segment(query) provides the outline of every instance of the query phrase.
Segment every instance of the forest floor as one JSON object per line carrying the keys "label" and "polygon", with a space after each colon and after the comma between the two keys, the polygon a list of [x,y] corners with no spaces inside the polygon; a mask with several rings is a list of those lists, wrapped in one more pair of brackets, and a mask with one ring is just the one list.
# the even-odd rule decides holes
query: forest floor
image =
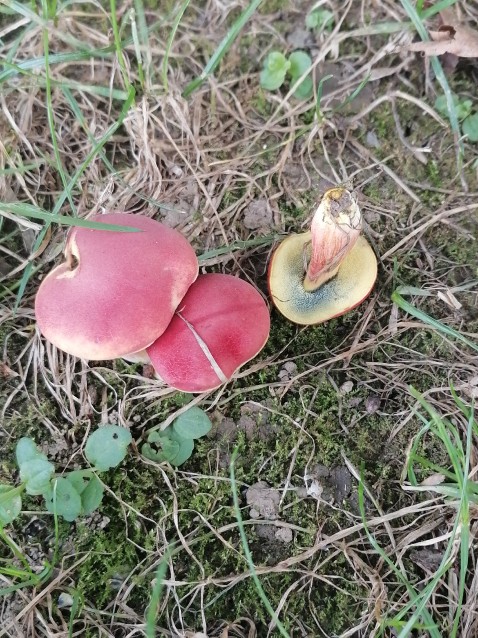
{"label": "forest floor", "polygon": [[[445,73],[439,77],[431,58],[406,48],[417,36],[408,2],[328,2],[332,22],[312,28],[305,23],[314,3],[263,0],[213,70],[186,98],[183,90],[201,73],[247,5],[246,1],[182,3],[180,15],[175,2],[44,2],[40,5],[6,2],[0,9],[0,187],[0,447],[0,484],[18,484],[15,447],[19,437],[32,437],[59,471],[88,467],[83,452],[85,437],[100,424],[113,423],[129,428],[135,441],[121,466],[102,475],[107,491],[99,511],[70,523],[45,511],[40,496],[25,496],[20,516],[0,530],[0,636],[25,637],[241,636],[341,637],[397,636],[474,638],[478,635],[477,517],[478,426],[469,409],[478,394],[477,338],[478,334],[478,146],[462,135],[461,122],[453,129],[437,98],[443,94],[439,78],[457,95],[455,107],[478,111],[476,58],[440,57]],[[150,367],[123,361],[87,362],[64,354],[43,340],[35,324],[34,297],[43,276],[61,259],[66,227],[26,215],[26,204],[38,210],[86,218],[91,212],[130,211],[148,215],[180,230],[193,244],[204,272],[225,272],[243,277],[260,290],[271,309],[271,335],[263,351],[222,388],[199,396],[176,392],[152,377]],[[352,312],[315,327],[298,327],[275,311],[267,293],[267,263],[281,237],[307,229],[316,203],[327,187],[344,183],[353,188],[365,218],[365,233],[379,258],[379,276],[371,296]],[[146,430],[169,421],[188,404],[198,405],[212,418],[212,432],[197,441],[192,457],[178,468],[146,459],[140,452]],[[270,92],[260,87],[260,71],[269,51],[305,50],[312,57],[313,96],[296,100],[289,84]],[[478,13],[472,2],[458,2],[452,11],[457,24],[476,24]],[[420,16],[423,29],[437,27],[439,16]],[[247,544],[242,539],[233,493],[238,497]],[[235,450],[235,483],[231,482],[231,458]]]}

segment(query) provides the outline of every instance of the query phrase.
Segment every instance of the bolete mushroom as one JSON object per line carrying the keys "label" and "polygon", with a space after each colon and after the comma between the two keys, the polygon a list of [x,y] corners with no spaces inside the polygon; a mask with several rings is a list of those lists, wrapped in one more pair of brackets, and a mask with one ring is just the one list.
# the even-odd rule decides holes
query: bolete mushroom
{"label": "bolete mushroom", "polygon": [[188,241],[178,232],[148,217],[125,213],[111,213],[90,217],[94,221],[132,227],[143,231],[132,233],[74,227],[68,235],[65,250],[65,262],[53,269],[42,282],[36,295],[35,312],[40,331],[51,343],[68,353],[85,359],[96,360],[110,359],[141,351],[153,342],[167,327],[176,309],[198,274],[198,260]]}
{"label": "bolete mushroom", "polygon": [[283,315],[294,323],[305,325],[317,324],[341,315],[359,305],[370,293],[377,276],[377,261],[374,253],[367,241],[361,234],[362,216],[358,205],[351,192],[341,186],[326,191],[314,215],[309,233],[292,235],[285,239],[274,252],[269,267],[269,289],[274,304]]}
{"label": "bolete mushroom", "polygon": [[220,274],[201,274],[189,289],[167,329],[147,350],[151,362],[161,379],[174,388],[186,392],[205,392],[216,388],[230,380],[236,370],[259,353],[268,339],[270,324],[269,310],[262,297],[254,287],[245,281],[230,275]]}

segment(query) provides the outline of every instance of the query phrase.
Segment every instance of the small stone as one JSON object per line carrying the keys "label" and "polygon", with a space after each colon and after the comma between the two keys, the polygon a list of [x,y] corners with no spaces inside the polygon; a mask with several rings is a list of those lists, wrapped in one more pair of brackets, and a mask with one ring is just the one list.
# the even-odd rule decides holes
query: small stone
{"label": "small stone", "polygon": [[61,593],[58,598],[57,604],[58,608],[70,608],[72,607],[74,602],[73,598],[70,594],[66,593]]}
{"label": "small stone", "polygon": [[171,175],[177,178],[181,178],[183,175],[183,169],[178,165],[174,164],[170,166],[169,170]]}
{"label": "small stone", "polygon": [[279,372],[279,379],[282,381],[289,381],[294,377],[297,372],[297,365],[292,361],[287,361],[283,366]]}
{"label": "small stone", "polygon": [[276,539],[284,543],[288,543],[292,542],[293,538],[293,533],[291,529],[287,527],[281,527],[276,531],[275,536]]}
{"label": "small stone", "polygon": [[474,376],[469,379],[467,384],[464,386],[464,390],[467,395],[472,399],[478,399],[478,376]]}
{"label": "small stone", "polygon": [[279,510],[280,495],[279,491],[270,487],[265,481],[261,481],[251,486],[246,492],[246,496],[247,504],[257,513],[255,517],[261,517],[270,520],[274,520],[278,518]]}
{"label": "small stone", "polygon": [[367,131],[365,140],[367,145],[370,147],[375,148],[379,148],[380,146],[380,142],[375,132],[371,131]]}
{"label": "small stone", "polygon": [[367,413],[372,414],[376,412],[380,407],[381,403],[381,401],[379,397],[375,395],[369,395],[365,401],[365,406]]}
{"label": "small stone", "polygon": [[262,198],[262,199],[253,200],[244,210],[243,224],[247,228],[252,230],[261,228],[268,229],[273,225],[273,217],[271,207],[266,199]]}
{"label": "small stone", "polygon": [[353,389],[354,385],[352,381],[346,381],[340,386],[339,391],[340,389],[340,394],[344,395],[350,393]]}
{"label": "small stone", "polygon": [[314,479],[310,483],[307,488],[307,495],[318,500],[320,500],[321,497],[324,489],[322,485],[318,481]]}

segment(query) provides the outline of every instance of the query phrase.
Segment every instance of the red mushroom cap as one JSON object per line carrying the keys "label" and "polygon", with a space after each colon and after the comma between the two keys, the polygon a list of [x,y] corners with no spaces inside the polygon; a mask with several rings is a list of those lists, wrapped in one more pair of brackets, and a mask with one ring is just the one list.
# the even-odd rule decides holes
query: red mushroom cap
{"label": "red mushroom cap", "polygon": [[198,261],[192,247],[180,233],[148,217],[123,213],[112,213],[93,216],[90,220],[137,228],[144,232],[131,233],[75,227],[68,235],[65,250],[66,261],[55,268],[45,277],[37,293],[35,304],[35,312],[40,331],[53,344],[68,353],[86,359],[98,360],[115,358],[144,349],[149,345],[166,329],[177,307],[198,274]]}
{"label": "red mushroom cap", "polygon": [[195,283],[191,286],[167,329],[147,350],[152,363],[159,376],[169,385],[184,392],[205,392],[213,389],[228,381],[239,367],[257,355],[267,341],[270,328],[270,320],[268,308],[258,291],[245,281],[230,275],[218,274],[199,275]]}

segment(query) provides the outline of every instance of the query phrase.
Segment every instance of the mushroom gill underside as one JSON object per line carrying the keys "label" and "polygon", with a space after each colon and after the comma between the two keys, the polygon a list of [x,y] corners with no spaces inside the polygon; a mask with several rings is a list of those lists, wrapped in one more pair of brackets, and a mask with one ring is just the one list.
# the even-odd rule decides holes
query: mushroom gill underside
{"label": "mushroom gill underside", "polygon": [[343,259],[336,274],[315,290],[304,289],[305,265],[310,258],[311,232],[287,237],[274,252],[269,271],[269,287],[274,304],[283,315],[292,322],[302,325],[318,324],[343,314],[360,304],[370,293],[377,276],[377,262],[374,252],[364,237],[360,236],[351,250]]}

